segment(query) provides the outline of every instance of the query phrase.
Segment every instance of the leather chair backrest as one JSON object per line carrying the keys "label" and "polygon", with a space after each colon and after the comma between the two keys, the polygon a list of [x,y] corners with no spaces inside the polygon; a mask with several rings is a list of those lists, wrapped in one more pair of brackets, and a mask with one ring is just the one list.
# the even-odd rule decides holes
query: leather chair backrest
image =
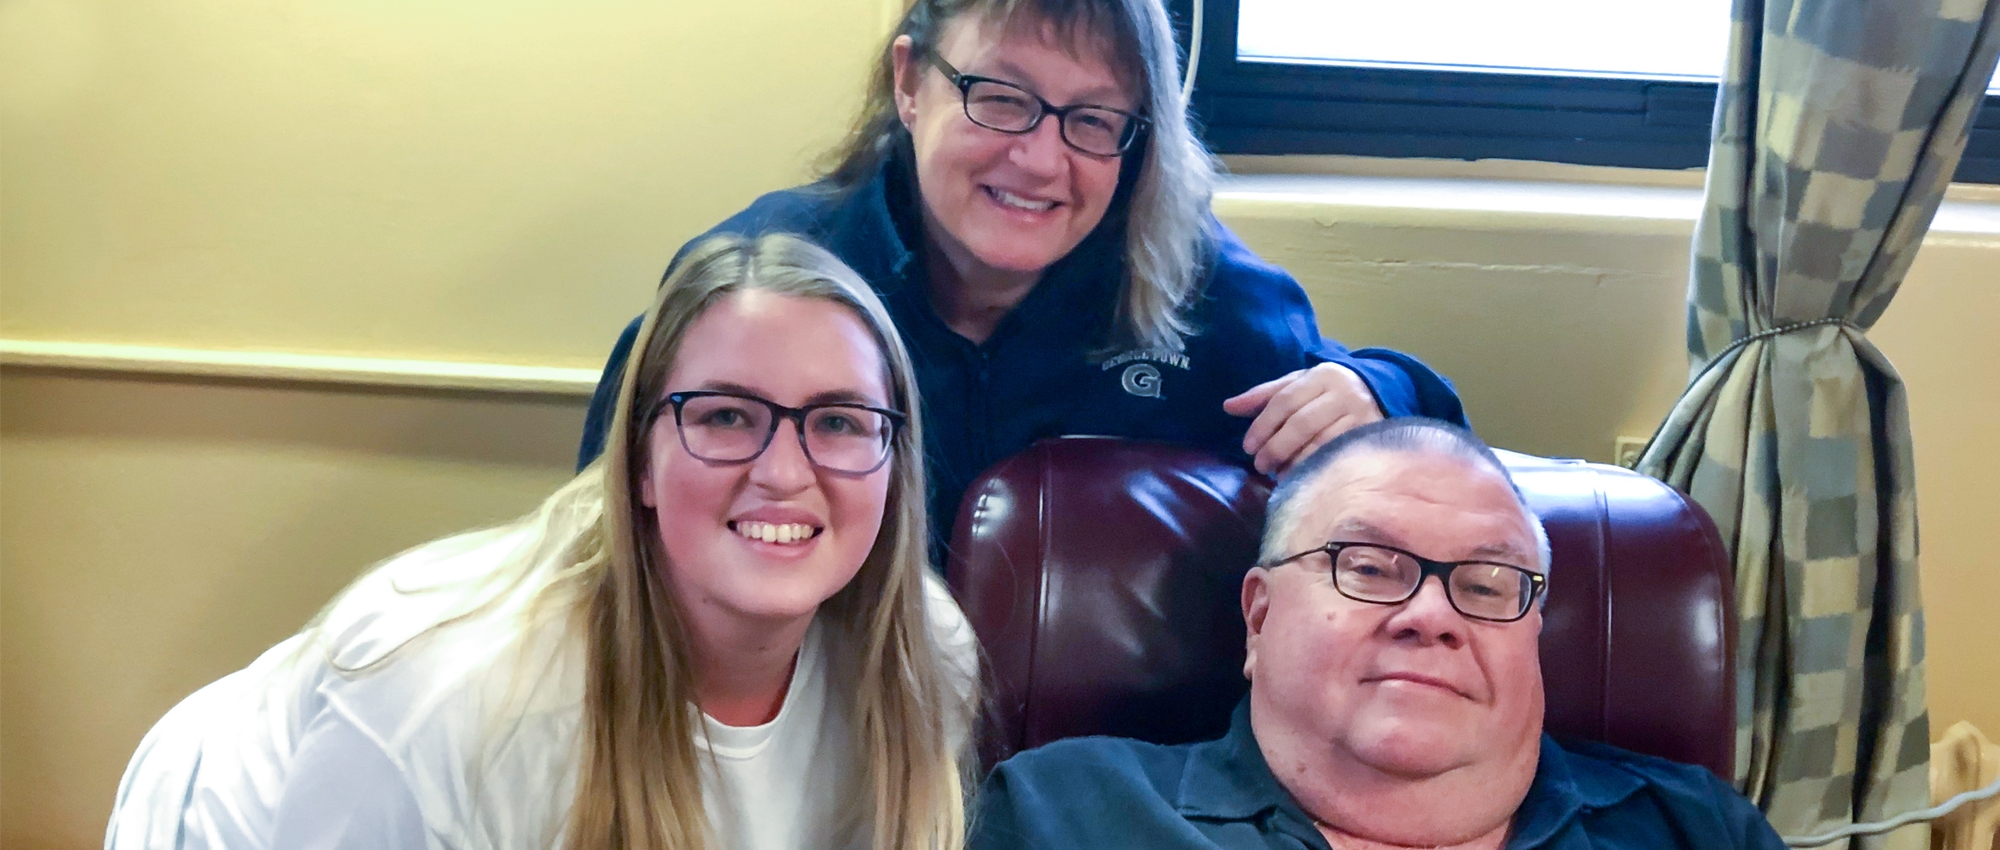
{"label": "leather chair backrest", "polygon": [[[946,575],[988,654],[991,695],[983,755],[990,763],[1020,750],[1070,736],[1108,734],[1172,744],[1220,737],[1244,689],[1240,579],[1255,560],[1270,481],[1246,468],[1188,448],[1112,438],[1068,437],[1043,441],[990,469],[972,484],[960,511]],[[1705,766],[1730,776],[1734,739],[1731,573],[1714,526],[1701,510],[1668,486],[1619,467],[1500,453],[1551,538],[1552,568],[1541,648],[1549,731]]]}

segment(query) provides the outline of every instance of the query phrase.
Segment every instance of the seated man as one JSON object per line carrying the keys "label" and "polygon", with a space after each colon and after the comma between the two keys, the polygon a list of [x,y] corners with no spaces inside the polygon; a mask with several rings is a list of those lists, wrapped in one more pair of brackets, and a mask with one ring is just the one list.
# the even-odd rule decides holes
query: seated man
{"label": "seated man", "polygon": [[984,788],[970,846],[975,850],[1007,848],[1599,848],[1784,848],[1757,809],[1707,770],[1590,743],[1560,745],[1542,732],[1544,701],[1537,645],[1548,555],[1546,537],[1493,452],[1464,430],[1430,420],[1396,418],[1338,436],[1291,471],[1271,497],[1261,563],[1245,576],[1242,591],[1250,690],[1225,738],[1195,745],[1164,746],[1113,738],[1070,739],[1020,754],[997,767]]}

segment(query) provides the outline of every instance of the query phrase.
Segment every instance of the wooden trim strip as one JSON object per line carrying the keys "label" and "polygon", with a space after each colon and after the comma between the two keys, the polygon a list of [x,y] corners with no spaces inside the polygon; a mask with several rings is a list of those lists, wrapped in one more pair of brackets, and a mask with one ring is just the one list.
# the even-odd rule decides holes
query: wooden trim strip
{"label": "wooden trim strip", "polygon": [[355,386],[399,387],[494,393],[591,396],[599,376],[598,370],[510,364],[381,358],[268,351],[234,351],[77,342],[0,339],[0,366],[170,375],[197,378],[244,379]]}

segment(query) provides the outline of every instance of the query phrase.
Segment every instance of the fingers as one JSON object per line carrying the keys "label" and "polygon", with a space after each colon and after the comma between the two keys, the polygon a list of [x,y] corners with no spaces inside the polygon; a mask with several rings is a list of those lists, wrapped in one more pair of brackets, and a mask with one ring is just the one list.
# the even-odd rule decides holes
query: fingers
{"label": "fingers", "polygon": [[1295,464],[1310,456],[1321,447],[1339,435],[1374,420],[1364,416],[1348,415],[1339,419],[1323,430],[1290,458],[1280,463],[1273,474],[1281,474],[1287,471]]}
{"label": "fingers", "polygon": [[1349,429],[1381,419],[1382,415],[1365,383],[1351,370],[1337,364],[1323,364],[1286,377],[1293,379],[1272,395],[1249,428],[1245,440],[1245,453],[1253,455],[1257,469],[1270,475],[1283,470],[1328,441]]}
{"label": "fingers", "polygon": [[1245,454],[1257,455],[1263,452],[1268,441],[1305,405],[1322,395],[1322,389],[1312,380],[1308,371],[1302,370],[1281,378],[1285,383],[1269,396],[1247,430],[1243,445]]}
{"label": "fingers", "polygon": [[1271,397],[1289,385],[1304,374],[1304,370],[1299,370],[1259,384],[1234,397],[1224,400],[1223,406],[1226,413],[1239,417],[1255,415],[1268,403]]}
{"label": "fingers", "polygon": [[[1303,454],[1304,448],[1346,418],[1349,411],[1340,398],[1329,395],[1318,395],[1311,398],[1280,423],[1275,424],[1269,436],[1254,453],[1255,466],[1261,472],[1272,475],[1282,470]],[[1258,418],[1260,423],[1271,414],[1277,405],[1273,404]]]}

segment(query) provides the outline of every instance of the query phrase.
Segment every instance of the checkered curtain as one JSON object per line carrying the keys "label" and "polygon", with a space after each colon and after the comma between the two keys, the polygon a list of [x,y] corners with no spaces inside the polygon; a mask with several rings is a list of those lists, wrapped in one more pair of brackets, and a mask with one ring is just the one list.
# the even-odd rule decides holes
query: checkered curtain
{"label": "checkered curtain", "polygon": [[[1803,836],[1928,805],[1928,749],[1913,461],[1904,387],[1895,369],[1865,336],[1899,286],[1955,169],[2000,48],[2000,0],[1735,0],[1733,40],[1717,111],[1687,302],[1691,383],[1639,462],[1639,469],[1687,491],[1712,514],[1734,554],[1739,617],[1737,782],[1785,835]],[[1853,847],[1926,847],[1920,829],[1854,841]]]}

